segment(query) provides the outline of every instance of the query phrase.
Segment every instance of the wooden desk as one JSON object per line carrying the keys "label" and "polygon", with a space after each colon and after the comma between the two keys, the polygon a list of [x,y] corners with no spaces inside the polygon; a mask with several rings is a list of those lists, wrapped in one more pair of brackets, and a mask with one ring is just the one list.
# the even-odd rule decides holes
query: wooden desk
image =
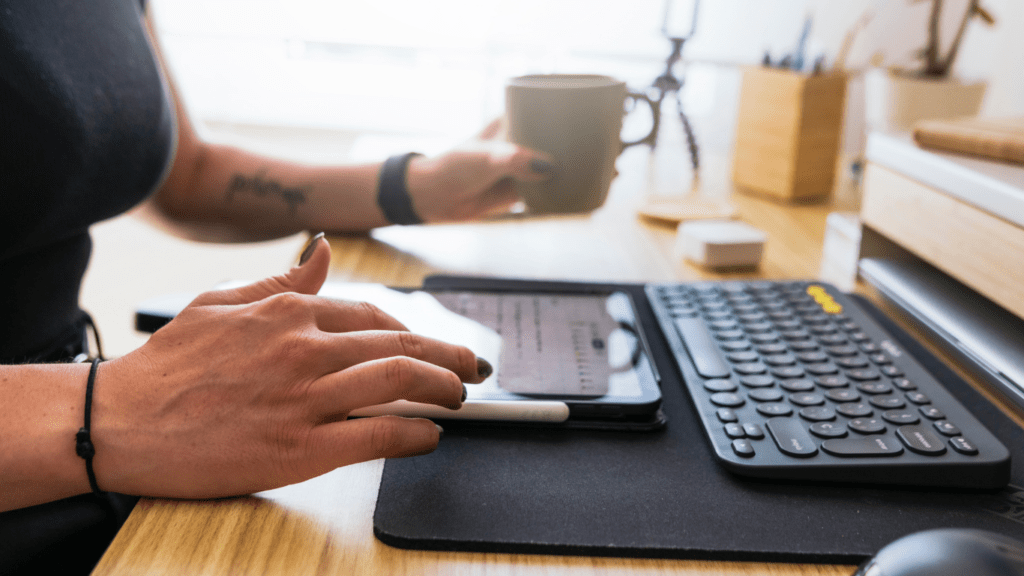
{"label": "wooden desk", "polygon": [[[854,572],[851,566],[799,565],[409,551],[388,547],[373,538],[372,515],[383,464],[382,460],[342,468],[304,483],[241,498],[210,501],[142,500],[96,569],[95,574],[272,574],[276,575],[337,574],[591,574],[595,573],[717,575],[743,574],[806,575],[846,575]],[[647,281],[753,277],[788,279],[817,276],[827,213],[837,207],[817,205],[785,207],[766,200],[743,196],[732,196],[741,217],[770,233],[760,270],[713,275],[672,258],[673,227],[642,221],[636,215],[636,207],[643,201],[645,149],[635,149],[620,158],[620,175],[605,206],[590,216],[577,217],[503,220],[476,224],[380,229],[370,237],[332,237],[332,279],[377,282],[398,286],[417,286],[432,272],[587,280]],[[728,196],[732,190],[707,183],[709,194]]]}

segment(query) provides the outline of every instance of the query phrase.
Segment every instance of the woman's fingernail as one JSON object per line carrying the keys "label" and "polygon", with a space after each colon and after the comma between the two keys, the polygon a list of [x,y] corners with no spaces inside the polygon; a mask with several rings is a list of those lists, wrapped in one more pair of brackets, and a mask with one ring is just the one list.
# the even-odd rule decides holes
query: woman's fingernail
{"label": "woman's fingernail", "polygon": [[437,429],[439,435],[439,439],[443,437],[444,433],[444,429],[439,425],[435,424],[435,426]]}
{"label": "woman's fingernail", "polygon": [[465,384],[463,384],[462,389],[462,393],[461,402],[465,402],[468,396],[468,389],[467,389]]}
{"label": "woman's fingernail", "polygon": [[529,166],[532,170],[537,173],[542,174],[547,174],[551,172],[554,168],[553,164],[547,161],[537,158],[530,160]]}
{"label": "woman's fingernail", "polygon": [[302,253],[299,260],[299,266],[303,265],[307,262],[314,252],[320,240],[324,237],[325,233],[321,232],[313,237],[307,244]]}
{"label": "woman's fingernail", "polygon": [[481,357],[477,357],[477,367],[478,375],[482,378],[486,378],[490,376],[493,372],[493,368],[490,363]]}

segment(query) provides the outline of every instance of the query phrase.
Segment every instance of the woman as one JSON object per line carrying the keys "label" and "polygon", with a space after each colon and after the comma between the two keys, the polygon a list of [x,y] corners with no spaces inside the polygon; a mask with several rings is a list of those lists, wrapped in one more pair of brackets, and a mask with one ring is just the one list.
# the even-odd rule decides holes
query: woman
{"label": "woman", "polygon": [[327,276],[329,245],[317,236],[291,271],[240,289],[205,293],[137,351],[105,363],[66,361],[88,353],[83,344],[88,317],[78,307],[78,290],[90,253],[89,226],[146,200],[188,232],[222,240],[264,239],[310,229],[356,231],[389,224],[473,219],[508,207],[515,199],[513,180],[542,180],[552,168],[546,155],[493,140],[493,127],[480,139],[436,158],[408,155],[362,166],[311,167],[202,141],[169,85],[153,52],[142,8],[133,0],[0,0],[0,195],[3,205],[0,227],[0,461],[0,572],[89,571],[135,501],[120,494],[183,498],[208,498],[250,493],[308,479],[342,465],[377,458],[424,454],[436,448],[441,430],[430,421],[392,417],[347,421],[350,410],[401,398],[452,407],[461,406],[465,383],[482,382],[491,369],[468,349],[412,335],[398,322],[368,305],[322,301],[313,297]]}

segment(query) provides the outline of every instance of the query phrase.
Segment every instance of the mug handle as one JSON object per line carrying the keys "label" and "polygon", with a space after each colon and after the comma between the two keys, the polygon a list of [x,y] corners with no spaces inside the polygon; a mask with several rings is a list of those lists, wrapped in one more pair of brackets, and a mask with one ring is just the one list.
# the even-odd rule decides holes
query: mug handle
{"label": "mug handle", "polygon": [[645,102],[650,106],[652,114],[652,126],[650,132],[643,137],[634,141],[626,142],[621,143],[623,150],[631,146],[643,143],[654,145],[657,135],[660,123],[660,108],[648,95],[638,92],[628,92],[626,97],[635,100],[641,100]]}

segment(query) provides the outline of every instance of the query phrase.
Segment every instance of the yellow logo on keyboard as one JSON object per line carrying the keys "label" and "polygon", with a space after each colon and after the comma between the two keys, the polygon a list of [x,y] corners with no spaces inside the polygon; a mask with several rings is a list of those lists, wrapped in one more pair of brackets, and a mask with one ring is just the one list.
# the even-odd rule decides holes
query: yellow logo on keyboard
{"label": "yellow logo on keyboard", "polygon": [[837,303],[833,298],[823,287],[817,285],[813,285],[808,287],[806,291],[822,308],[826,313],[833,314],[838,314],[842,312],[842,306]]}

